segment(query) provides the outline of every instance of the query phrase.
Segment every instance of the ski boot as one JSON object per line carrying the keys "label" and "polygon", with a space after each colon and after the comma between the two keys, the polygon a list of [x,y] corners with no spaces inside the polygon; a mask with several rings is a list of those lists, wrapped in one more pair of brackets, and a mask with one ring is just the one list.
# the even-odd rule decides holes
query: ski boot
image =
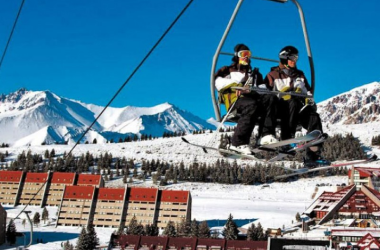
{"label": "ski boot", "polygon": [[321,150],[319,146],[315,151],[310,148],[309,147],[306,151],[306,157],[304,157],[304,162],[303,164],[304,168],[314,168],[322,166],[327,166],[331,164],[331,162],[325,159],[321,156]]}

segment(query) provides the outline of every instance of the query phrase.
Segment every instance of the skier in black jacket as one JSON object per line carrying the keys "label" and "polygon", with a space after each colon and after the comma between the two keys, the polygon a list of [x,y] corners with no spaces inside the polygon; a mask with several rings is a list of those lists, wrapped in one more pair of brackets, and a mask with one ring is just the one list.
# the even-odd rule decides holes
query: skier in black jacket
{"label": "skier in black jacket", "polygon": [[246,155],[251,154],[250,139],[254,128],[259,117],[262,117],[259,128],[259,136],[261,136],[257,144],[260,145],[274,143],[278,141],[275,137],[277,98],[275,95],[260,95],[249,90],[232,90],[231,87],[236,86],[242,86],[246,84],[248,79],[252,79],[252,85],[263,87],[263,78],[261,73],[256,69],[252,69],[250,57],[251,53],[248,47],[243,44],[237,44],[234,49],[235,53],[232,59],[233,63],[229,66],[225,66],[218,70],[215,76],[215,85],[217,89],[222,97],[227,109],[235,108],[239,116],[233,137],[229,149]]}

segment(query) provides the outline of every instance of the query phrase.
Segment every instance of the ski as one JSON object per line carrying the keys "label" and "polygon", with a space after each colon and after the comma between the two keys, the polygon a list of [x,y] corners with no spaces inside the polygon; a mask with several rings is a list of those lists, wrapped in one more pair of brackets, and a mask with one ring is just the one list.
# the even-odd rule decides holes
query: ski
{"label": "ski", "polygon": [[[322,134],[320,130],[316,130],[302,136],[292,139],[285,140],[263,146],[257,147],[252,150],[253,155],[245,155],[241,154],[237,152],[226,149],[213,147],[192,143],[183,137],[180,138],[186,143],[193,146],[202,148],[202,149],[206,154],[210,150],[217,151],[223,154],[226,154],[238,158],[248,159],[265,162],[272,162],[280,160],[288,155],[295,155],[296,152],[305,149],[310,146],[317,144],[321,138]],[[262,151],[277,152],[278,155],[268,160],[260,159],[254,156],[254,154]],[[291,149],[287,151],[283,151],[278,148],[287,145],[294,144],[300,143],[304,143],[303,146],[298,147],[298,149]]]}
{"label": "ski", "polygon": [[378,159],[376,154],[369,156],[369,158],[361,160],[350,161],[342,163],[333,163],[327,166],[323,166],[309,169],[310,168],[304,168],[296,170],[292,169],[293,173],[278,176],[274,177],[274,180],[282,179],[287,178],[293,176],[315,172],[323,170],[326,170],[339,167],[349,166],[357,164],[364,164],[379,160]]}
{"label": "ski", "polygon": [[[263,160],[258,158],[253,155],[243,155],[239,153],[226,149],[213,147],[207,146],[202,145],[189,142],[188,140],[183,137],[181,137],[182,141],[183,141],[188,144],[193,146],[202,148],[205,153],[209,153],[208,152],[207,150],[218,151],[219,153],[226,154],[233,156],[236,156],[236,158],[243,158],[260,161],[264,161]],[[254,149],[253,153],[255,153],[260,152],[260,151]]]}

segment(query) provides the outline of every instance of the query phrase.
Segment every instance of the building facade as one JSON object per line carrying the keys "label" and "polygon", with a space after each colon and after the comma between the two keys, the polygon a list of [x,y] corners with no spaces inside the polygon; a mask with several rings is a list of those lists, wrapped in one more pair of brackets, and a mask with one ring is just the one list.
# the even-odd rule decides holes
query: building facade
{"label": "building facade", "polygon": [[165,228],[169,221],[176,223],[180,223],[187,218],[191,218],[191,199],[189,191],[181,191],[165,190],[161,190],[160,193],[160,198],[157,204],[158,211],[157,226],[161,229]]}
{"label": "building facade", "polygon": [[112,227],[116,228],[120,226],[123,218],[127,189],[123,188],[99,188],[97,198],[95,209],[93,222],[94,226],[99,227]]}
{"label": "building facade", "polygon": [[154,188],[145,188],[133,187],[128,190],[128,194],[126,210],[127,211],[125,219],[126,227],[134,217],[138,221],[136,222],[143,224],[143,225],[152,224],[155,222],[156,212],[156,207],[158,195],[158,189]]}
{"label": "building facade", "polygon": [[19,201],[18,204],[23,205],[28,205],[26,204],[37,206],[43,206],[43,202],[47,185],[46,186],[48,179],[49,174],[47,173],[34,173],[28,172],[25,177],[25,181],[23,183]]}
{"label": "building facade", "polygon": [[94,204],[95,193],[96,189],[94,186],[66,186],[63,197],[61,203],[58,217],[57,226],[82,226],[86,227],[92,220]]}
{"label": "building facade", "polygon": [[0,171],[0,203],[2,204],[9,205],[13,205],[13,206],[17,205],[21,187],[21,183],[23,182],[24,177],[24,173],[21,171]]}
{"label": "building facade", "polygon": [[46,200],[45,204],[49,206],[59,206],[62,200],[65,188],[68,185],[74,185],[75,181],[76,175],[75,173],[54,172],[51,177],[49,184],[49,187],[47,193]]}

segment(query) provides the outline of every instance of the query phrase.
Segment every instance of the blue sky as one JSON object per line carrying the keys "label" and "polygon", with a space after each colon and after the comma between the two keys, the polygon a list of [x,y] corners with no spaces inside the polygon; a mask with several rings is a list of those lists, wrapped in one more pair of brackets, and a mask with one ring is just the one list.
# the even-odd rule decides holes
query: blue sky
{"label": "blue sky", "polygon": [[[32,91],[49,90],[60,96],[95,104],[105,106],[187,3],[189,0],[53,0],[26,0],[0,71],[0,93],[8,94],[24,87]],[[214,115],[210,94],[210,76],[212,59],[237,1],[203,0],[194,0],[185,13],[114,101],[112,107],[136,106],[149,107],[165,102],[169,102],[206,120]],[[315,98],[318,102],[361,85],[380,80],[380,23],[379,18],[380,0],[359,1],[355,0],[340,1],[322,0],[316,1],[298,0],[304,10],[316,72],[316,87]],[[294,45],[300,49],[300,59],[297,65],[310,77],[308,60],[297,9],[292,2],[281,4],[264,0],[245,0],[223,48],[224,52],[232,52],[235,44],[244,43],[248,45],[255,56],[277,59],[278,51],[286,45]],[[3,52],[20,4],[21,0],[0,0],[0,52]],[[265,75],[275,63],[253,61],[254,65]],[[230,64],[230,56],[221,56],[217,67]]]}

